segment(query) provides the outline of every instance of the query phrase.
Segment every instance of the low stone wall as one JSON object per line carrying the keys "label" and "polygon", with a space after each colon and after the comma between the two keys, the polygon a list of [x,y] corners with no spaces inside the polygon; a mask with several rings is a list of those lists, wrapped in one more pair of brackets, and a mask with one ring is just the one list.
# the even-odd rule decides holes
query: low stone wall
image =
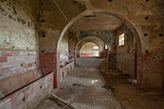
{"label": "low stone wall", "polygon": [[74,61],[71,62],[60,68],[60,81],[64,78],[65,78],[66,75],[73,69],[75,65]]}
{"label": "low stone wall", "polygon": [[40,78],[42,75],[42,74],[39,70],[39,57],[38,52],[34,51],[0,51],[0,99],[4,98],[5,97],[19,89]]}
{"label": "low stone wall", "polygon": [[38,80],[21,89],[15,92],[1,100],[0,101],[0,109],[32,109],[38,105],[38,103],[40,103],[48,94],[53,88],[53,77],[54,73],[51,73],[47,75],[42,78],[41,78]]}

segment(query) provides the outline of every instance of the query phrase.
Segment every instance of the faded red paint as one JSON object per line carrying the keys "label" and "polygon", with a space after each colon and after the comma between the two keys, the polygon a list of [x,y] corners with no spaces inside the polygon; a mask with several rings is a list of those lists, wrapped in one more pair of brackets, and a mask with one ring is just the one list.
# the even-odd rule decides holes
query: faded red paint
{"label": "faded red paint", "polygon": [[[41,102],[48,93],[52,90],[53,86],[53,73],[52,73],[50,74],[49,74],[35,82],[19,90],[5,98],[1,100],[1,102],[0,109],[11,108],[15,109],[19,108],[24,109],[31,109],[33,108]],[[25,98],[23,101],[23,97]],[[42,86],[42,88],[39,87]],[[10,86],[9,84],[8,87]]]}
{"label": "faded red paint", "polygon": [[[139,70],[142,72],[138,74],[138,78],[139,86],[138,84],[139,89],[145,91],[145,92],[150,91],[155,91],[161,93],[164,91],[164,77],[163,79],[164,73],[163,75],[164,69],[164,54],[160,53],[145,53],[139,56],[142,56],[138,58],[141,58],[142,63],[141,68],[143,70]],[[139,69],[139,62],[137,66]]]}
{"label": "faded red paint", "polygon": [[[41,77],[39,70],[36,75],[38,76],[34,76],[33,71],[34,71],[38,70],[39,66],[39,57],[37,52],[28,52],[22,51],[24,52],[16,51],[0,51],[0,60],[1,58],[0,65],[0,83],[1,91],[4,96],[6,96],[21,88],[26,85],[35,80]],[[2,60],[3,58],[3,62]]]}
{"label": "faded red paint", "polygon": [[44,53],[44,54],[40,52],[39,55],[40,67],[43,74],[44,75],[45,75],[54,71],[55,71],[56,67],[55,68],[56,64],[56,55],[55,57],[56,53],[54,52],[48,52]]}
{"label": "faded red paint", "polygon": [[60,68],[60,75],[63,76],[59,79],[63,79],[69,72],[69,71],[73,69],[75,63],[74,62],[73,60],[72,62],[71,62],[68,64]]}
{"label": "faded red paint", "polygon": [[94,56],[93,53],[80,53],[80,56],[83,57],[93,57]]}
{"label": "faded red paint", "polygon": [[54,77],[54,88],[58,88],[60,84],[60,53],[57,52],[56,55],[56,64],[57,62],[56,67],[56,71]]}

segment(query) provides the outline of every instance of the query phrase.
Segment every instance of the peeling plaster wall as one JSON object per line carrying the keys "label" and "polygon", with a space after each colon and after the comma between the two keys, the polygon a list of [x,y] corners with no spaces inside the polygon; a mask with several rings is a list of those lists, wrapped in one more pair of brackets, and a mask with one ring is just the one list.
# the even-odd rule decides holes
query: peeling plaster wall
{"label": "peeling plaster wall", "polygon": [[[56,0],[56,1],[67,17],[68,21],[65,19],[61,13],[52,0],[44,1],[46,0],[0,0],[0,68],[0,74],[1,78],[0,83],[0,98],[8,96],[15,91],[34,81],[42,76],[54,71],[54,86],[58,87],[60,83],[60,53],[57,49],[57,42],[60,42],[59,38],[60,34],[68,22],[72,19],[75,21],[79,18],[75,17],[79,14],[83,17],[86,15],[80,14],[86,10],[88,14],[90,9],[95,10],[90,14],[102,14],[111,15],[111,13],[115,13],[115,17],[119,16],[122,21],[127,24],[128,20],[133,26],[130,27],[133,33],[136,30],[140,38],[135,37],[137,45],[141,44],[141,48],[137,48],[137,81],[139,89],[145,91],[155,91],[160,93],[164,91],[164,35],[163,37],[164,31],[163,32],[164,24],[164,13],[163,9],[164,1],[162,0],[114,0],[110,1],[104,0],[78,0],[77,3],[73,3],[72,0]],[[124,53],[129,48],[117,49],[113,46],[110,56],[113,56],[111,63],[115,65],[118,61],[122,63],[130,57],[134,56],[129,54],[124,55],[115,55],[116,52],[120,53]],[[132,71],[118,65],[118,69],[119,68],[127,73],[132,74]],[[90,32],[92,36],[98,33],[92,34],[94,32]],[[102,38],[102,34],[98,34],[100,38]],[[129,67],[127,60],[126,66]],[[38,68],[41,68],[42,74]],[[74,28],[78,30],[78,26]],[[107,42],[111,39],[106,39]],[[127,20],[123,20],[124,17]],[[37,43],[39,38],[39,44]],[[37,51],[39,48],[39,54]],[[116,62],[116,56],[118,60]],[[131,58],[131,62],[134,60]],[[80,33],[80,31],[76,32]],[[108,38],[109,36],[105,37]]]}
{"label": "peeling plaster wall", "polygon": [[65,61],[66,62],[70,61],[68,60],[69,54],[69,43],[68,39],[69,41],[67,34],[67,32],[60,43],[59,47],[61,48],[59,48],[60,56],[61,65],[65,65]]}
{"label": "peeling plaster wall", "polygon": [[81,31],[81,34],[80,35],[84,38],[89,36],[93,36],[97,37],[101,39],[108,45],[112,45],[114,42],[113,38],[114,34],[114,32],[113,31],[103,30],[90,30],[88,31]]}
{"label": "peeling plaster wall", "polygon": [[[41,34],[40,40],[40,44],[39,42],[40,47],[40,51],[45,50],[43,51],[50,52],[55,52],[57,47],[57,42],[59,38],[60,33],[65,26],[68,22],[64,17],[57,7],[53,1],[53,0],[46,1],[44,0],[40,0],[40,30],[41,32],[44,31],[45,35],[44,39]],[[64,13],[67,17],[69,21],[74,17],[86,9],[85,5],[84,5],[80,3],[76,4],[76,5],[72,3],[72,0],[66,0],[68,1],[60,0],[56,0],[56,2],[60,7]]]}
{"label": "peeling plaster wall", "polygon": [[[39,2],[40,6],[39,4],[40,13],[39,11],[40,18],[39,23],[40,27],[39,32],[39,50],[42,55],[40,58],[41,61],[42,59],[41,69],[45,71],[45,73],[49,73],[49,71],[55,71],[54,82],[54,87],[58,87],[60,82],[60,54],[59,50],[57,53],[57,45],[58,41],[61,42],[61,40],[58,40],[61,32],[65,26],[72,18],[76,16],[83,11],[87,9],[86,8],[85,5],[81,3],[73,4],[72,0],[55,0],[58,5],[62,10],[67,17],[68,19],[68,21],[66,20],[55,4],[52,0],[44,1],[46,0],[40,0]],[[46,66],[52,66],[49,68]],[[44,65],[45,66],[47,67],[45,69]],[[46,57],[49,56],[49,58]],[[50,70],[45,70],[48,69]],[[47,61],[44,61],[45,60]]]}
{"label": "peeling plaster wall", "polygon": [[25,1],[19,0],[15,1],[9,0],[1,0],[0,3],[0,56],[0,99],[5,97],[17,90],[30,83],[41,77],[43,75],[38,71],[39,66],[38,43],[38,21],[37,23],[38,17],[38,10],[39,4],[37,0],[35,1],[29,0]]}
{"label": "peeling plaster wall", "polygon": [[38,49],[39,51],[38,40],[38,22],[39,14],[38,16],[39,10],[39,0],[0,0],[0,108],[7,109],[23,108],[25,109],[30,108],[34,108],[52,89],[53,83],[52,79],[53,75],[52,72],[50,75],[40,78],[44,75],[40,72],[39,67],[40,63],[39,62],[39,56]]}
{"label": "peeling plaster wall", "polygon": [[[163,60],[164,48],[164,40],[163,33],[164,35],[163,26],[163,19],[164,15],[163,6],[164,3],[163,0],[148,0],[150,1],[142,0],[114,0],[110,1],[104,0],[80,0],[76,3],[72,3],[72,0],[66,0],[68,1],[61,0],[57,0],[57,2],[60,7],[66,15],[69,21],[72,19],[75,21],[79,19],[74,17],[78,15],[84,16],[86,15],[80,13],[86,10],[88,10],[86,13],[90,10],[96,10],[90,14],[95,14],[97,13],[102,14],[106,14],[115,13],[116,17],[119,16],[123,22],[127,24],[130,22],[133,25],[129,27],[134,32],[136,28],[139,38],[136,38],[139,47],[141,41],[141,48],[138,48],[137,59],[138,60],[137,67],[137,72],[138,88],[145,91],[149,90],[151,91],[156,90],[161,93],[163,89],[163,85],[164,81],[163,76],[164,69],[163,68],[164,64]],[[40,39],[40,51],[52,52],[56,53],[57,44],[58,39],[61,32],[68,22],[64,18],[58,8],[54,5],[53,1],[48,1],[40,0],[40,14],[41,18],[45,19],[45,21],[40,23],[40,29],[46,32],[47,37]],[[157,85],[151,82],[152,77],[157,77],[152,80],[158,79]],[[155,69],[157,68],[161,70],[158,73],[154,73],[159,70]],[[150,69],[149,74],[147,73],[146,69]],[[153,64],[155,60],[155,63],[160,63],[160,67],[158,64]],[[76,12],[72,7],[76,7]],[[157,54],[158,58],[153,57]],[[151,61],[148,59],[153,59]],[[133,26],[135,27],[134,30]]]}
{"label": "peeling plaster wall", "polygon": [[0,26],[0,49],[7,50],[7,49],[10,50],[10,49],[17,50],[17,49],[22,50],[38,50],[38,39],[37,35],[38,33],[37,29],[38,9],[38,1],[36,0],[34,3],[32,0],[24,1],[19,0],[14,2],[15,1],[8,0],[4,0],[0,1]]}
{"label": "peeling plaster wall", "polygon": [[75,60],[75,49],[78,42],[77,38],[73,38],[75,39],[69,40],[69,59],[71,60]]}
{"label": "peeling plaster wall", "polygon": [[[135,60],[136,62],[135,57],[135,44],[134,37],[130,30],[125,26],[123,27],[118,30],[117,29],[116,42],[116,68],[126,74],[128,74],[133,77],[135,76]],[[124,41],[124,45],[120,46],[119,45],[119,34],[120,36],[123,32],[125,34]]]}

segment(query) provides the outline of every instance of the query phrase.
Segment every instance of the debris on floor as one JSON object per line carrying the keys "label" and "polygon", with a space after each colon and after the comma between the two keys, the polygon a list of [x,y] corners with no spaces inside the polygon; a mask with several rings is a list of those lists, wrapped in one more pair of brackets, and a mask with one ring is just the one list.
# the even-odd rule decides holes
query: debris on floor
{"label": "debris on floor", "polygon": [[[119,101],[116,100],[111,90],[107,90],[106,88],[102,87],[105,83],[104,81],[103,83],[99,70],[98,70],[94,68],[83,68],[77,67],[69,73],[61,82],[60,87],[57,89],[52,90],[51,93],[55,94],[58,97],[64,100],[68,103],[70,103],[80,109],[110,109],[123,109],[122,106]],[[50,108],[44,108],[47,109],[52,109]],[[56,108],[59,109],[63,109],[61,108]],[[62,86],[62,90],[60,89]],[[39,104],[42,105],[44,104]]]}
{"label": "debris on floor", "polygon": [[103,87],[107,89],[111,89],[112,91],[113,92],[114,92],[114,88],[113,88],[109,85],[108,84],[106,81],[105,84]]}
{"label": "debris on floor", "polygon": [[55,94],[51,93],[50,96],[50,98],[54,100],[60,104],[64,106],[63,109],[67,108],[74,109],[80,109],[78,108],[70,103],[69,103],[66,101],[56,96]]}
{"label": "debris on floor", "polygon": [[84,86],[82,84],[74,83],[71,85],[76,86]]}
{"label": "debris on floor", "polygon": [[47,99],[43,101],[38,105],[36,109],[70,109],[69,105],[71,104],[72,105],[80,109],[164,109],[164,97],[163,95],[151,94],[142,93],[137,90],[137,84],[136,86],[137,81],[129,76],[130,75],[126,75],[119,71],[114,69],[102,69],[98,70],[94,68],[85,68],[77,67],[69,73],[61,82],[60,86],[58,89],[54,89],[50,92],[52,93],[59,97],[68,103],[68,104],[63,106],[55,101],[52,102],[51,100]]}

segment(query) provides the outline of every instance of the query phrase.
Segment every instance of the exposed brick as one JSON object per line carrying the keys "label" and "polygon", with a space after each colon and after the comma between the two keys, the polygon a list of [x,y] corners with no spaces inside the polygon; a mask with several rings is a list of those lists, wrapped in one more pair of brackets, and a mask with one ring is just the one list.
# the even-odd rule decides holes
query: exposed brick
{"label": "exposed brick", "polygon": [[30,63],[26,65],[29,67],[32,67],[33,63]]}
{"label": "exposed brick", "polygon": [[10,96],[11,102],[11,107],[15,109],[17,109],[17,95],[14,94]]}
{"label": "exposed brick", "polygon": [[[5,96],[2,90],[1,85],[0,87],[0,99],[4,97]],[[0,105],[0,107],[1,107],[1,106]]]}
{"label": "exposed brick", "polygon": [[29,72],[28,72],[24,74],[24,78],[27,85],[28,84],[33,80],[31,80]]}
{"label": "exposed brick", "polygon": [[20,74],[22,75],[18,75],[17,78],[18,81],[20,86],[21,87],[25,85],[26,85],[25,79],[24,78],[24,74]]}
{"label": "exposed brick", "polygon": [[12,87],[10,83],[10,80],[8,79],[4,79],[6,80],[1,80],[0,83],[2,90],[5,96],[6,95],[7,95],[12,92]]}
{"label": "exposed brick", "polygon": [[0,57],[0,62],[7,62],[7,57]]}
{"label": "exposed brick", "polygon": [[37,78],[34,77],[32,70],[30,73],[29,71],[29,75],[32,82],[33,81]]}
{"label": "exposed brick", "polygon": [[18,60],[24,60],[24,56],[19,56],[15,58]]}
{"label": "exposed brick", "polygon": [[20,88],[18,81],[16,77],[12,77],[11,79],[10,77],[10,81],[13,91],[14,91],[19,88]]}
{"label": "exposed brick", "polygon": [[[52,89],[52,87],[53,81],[52,83],[53,77],[53,73],[50,74],[33,83],[15,92],[9,96],[4,99],[5,101],[1,103],[0,101],[0,108],[9,109],[13,108],[14,109],[30,109],[35,107]],[[11,88],[11,86],[12,85],[9,85],[3,82],[3,83],[7,85],[5,86],[10,86],[9,88]],[[44,88],[40,89],[40,85],[43,85]],[[25,99],[23,102],[22,98],[25,97]],[[0,80],[0,86],[2,82]],[[11,90],[12,92],[12,89],[10,89]],[[44,95],[43,93],[44,91]]]}
{"label": "exposed brick", "polygon": [[20,52],[16,51],[13,51],[12,54],[12,56],[19,56]]}
{"label": "exposed brick", "polygon": [[25,56],[24,59],[25,60],[29,60],[29,56]]}
{"label": "exposed brick", "polygon": [[43,73],[43,75],[45,75],[55,70],[56,69],[55,64],[56,57],[54,57],[55,55],[55,53],[47,52],[43,54],[41,52],[40,54],[40,58],[39,56],[40,61],[40,65],[42,66],[40,66]]}
{"label": "exposed brick", "polygon": [[23,91],[21,92],[21,89],[20,91],[21,93],[18,93],[17,96],[17,100],[16,98],[17,103],[17,107],[18,109],[22,109],[24,105],[25,105],[23,99],[22,101],[23,97],[25,97],[24,91]]}
{"label": "exposed brick", "polygon": [[9,68],[4,68],[0,69],[0,80],[3,79],[8,78],[6,77],[11,77],[12,75],[12,74]]}
{"label": "exposed brick", "polygon": [[3,67],[10,67],[15,66],[20,64],[20,62],[18,61],[14,61],[12,62],[7,62],[3,64]]}
{"label": "exposed brick", "polygon": [[10,51],[3,51],[1,54],[1,56],[7,57],[8,56],[12,56],[12,52]]}
{"label": "exposed brick", "polygon": [[10,62],[11,61],[15,61],[16,59],[16,57],[7,57],[7,61]]}
{"label": "exposed brick", "polygon": [[40,77],[41,77],[40,72],[38,70],[34,70],[33,73],[33,74],[36,79]]}

